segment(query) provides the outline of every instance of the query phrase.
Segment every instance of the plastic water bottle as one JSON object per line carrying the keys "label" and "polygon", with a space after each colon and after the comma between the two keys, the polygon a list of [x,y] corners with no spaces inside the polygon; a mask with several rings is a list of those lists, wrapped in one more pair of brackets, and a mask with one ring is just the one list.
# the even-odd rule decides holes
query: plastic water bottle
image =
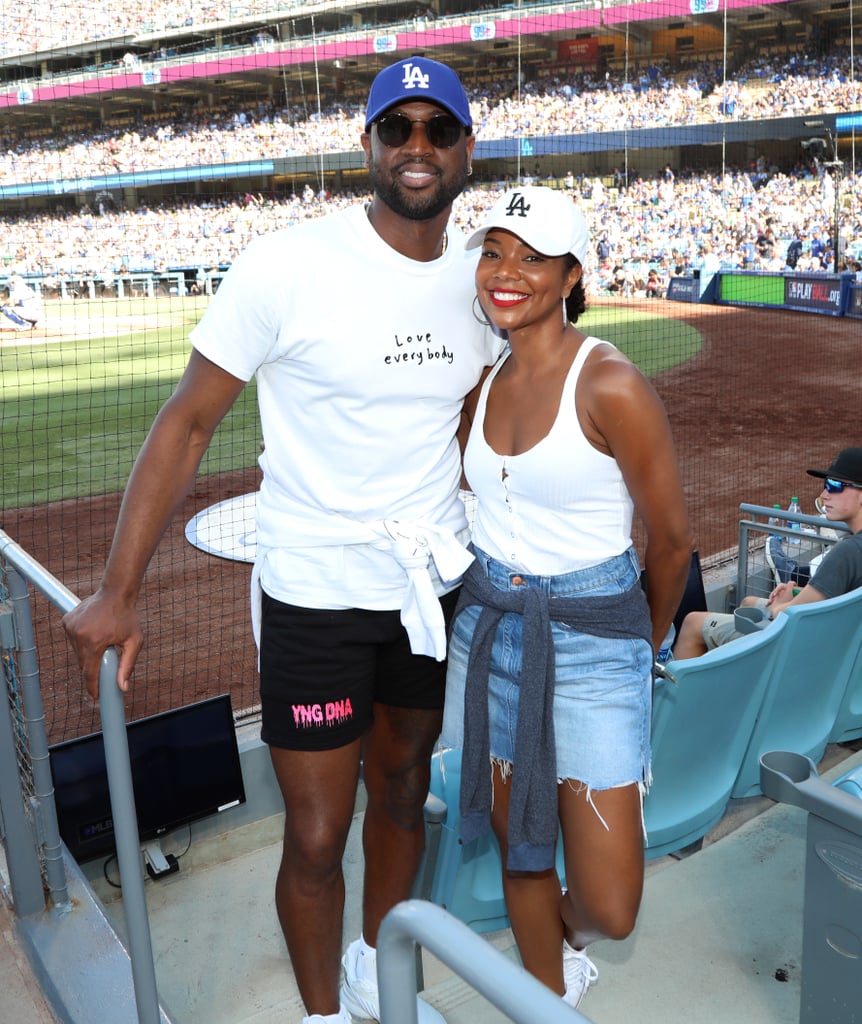
{"label": "plastic water bottle", "polygon": [[672,622],[667,633],[656,656],[656,661],[663,664],[672,659],[672,647],[675,640],[676,632],[674,624]]}
{"label": "plastic water bottle", "polygon": [[[787,554],[784,544],[784,536],[776,532],[771,532],[766,536],[765,550],[766,562],[774,574],[777,582],[783,582],[788,579],[787,568],[788,563]],[[776,502],[773,506],[773,514],[768,519],[768,527],[777,528],[786,525],[787,521],[781,516],[782,506]]]}
{"label": "plastic water bottle", "polygon": [[[768,526],[773,527],[779,527],[783,521],[780,515],[782,508],[778,502],[773,505],[773,512],[775,513],[768,518]],[[780,542],[781,539],[781,534],[771,533],[770,537],[777,537]]]}
{"label": "plastic water bottle", "polygon": [[[801,513],[798,497],[792,497],[787,512]],[[787,546],[799,546],[801,543],[801,536],[794,536],[787,539]],[[801,523],[793,522],[788,521],[788,527],[797,533],[801,533]]]}

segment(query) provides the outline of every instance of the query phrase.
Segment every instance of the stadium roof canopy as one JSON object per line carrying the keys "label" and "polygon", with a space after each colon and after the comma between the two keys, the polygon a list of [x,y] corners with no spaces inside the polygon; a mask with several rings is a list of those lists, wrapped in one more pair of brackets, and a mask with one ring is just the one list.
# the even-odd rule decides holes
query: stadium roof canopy
{"label": "stadium roof canopy", "polygon": [[[849,36],[854,0],[777,0],[771,3],[732,0],[646,0],[617,4],[600,0],[501,5],[495,9],[475,10],[476,0],[446,0],[446,15],[437,15],[441,0],[368,0],[301,1],[274,13],[225,22],[156,30],[0,59],[0,105],[8,128],[28,132],[79,122],[89,127],[135,121],[137,116],[229,101],[252,104],[268,96],[278,102],[303,103],[314,112],[319,84],[322,94],[363,98],[374,73],[401,54],[421,52],[445,60],[466,75],[481,70],[516,82],[517,69],[528,71],[560,62],[561,43],[624,35],[627,51],[641,60],[692,56],[690,29],[706,23],[726,36],[722,53],[708,55],[727,59],[729,69],[742,53],[754,54],[779,41],[798,42]],[[674,41],[674,53],[657,53],[648,48],[657,30]]]}

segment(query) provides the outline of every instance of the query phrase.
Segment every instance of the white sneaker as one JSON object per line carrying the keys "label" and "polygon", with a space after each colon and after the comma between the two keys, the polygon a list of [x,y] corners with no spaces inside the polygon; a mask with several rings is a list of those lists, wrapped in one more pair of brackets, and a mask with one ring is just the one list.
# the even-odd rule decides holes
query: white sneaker
{"label": "white sneaker", "polygon": [[584,950],[575,950],[564,938],[563,943],[563,969],[564,981],[566,989],[563,999],[569,1005],[576,1009],[591,984],[597,980],[599,971]]}
{"label": "white sneaker", "polygon": [[338,1013],[329,1015],[313,1014],[302,1019],[302,1024],[352,1024],[351,1017],[342,1004]]}
{"label": "white sneaker", "polygon": [[[343,957],[344,979],[341,990],[341,1002],[355,1020],[369,1020],[379,1022],[380,1018],[379,998],[376,963],[376,953],[362,950],[360,940],[355,940],[348,948]],[[446,1024],[445,1019],[425,1001],[417,996],[418,1024]]]}

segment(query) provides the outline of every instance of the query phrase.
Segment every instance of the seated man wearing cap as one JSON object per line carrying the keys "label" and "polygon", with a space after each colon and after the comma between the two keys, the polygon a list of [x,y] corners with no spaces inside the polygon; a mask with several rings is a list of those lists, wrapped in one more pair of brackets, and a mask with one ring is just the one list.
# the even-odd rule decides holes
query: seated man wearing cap
{"label": "seated man wearing cap", "polygon": [[[853,532],[828,550],[808,584],[795,594],[793,582],[780,583],[774,588],[765,604],[771,619],[791,605],[801,605],[840,596],[862,586],[862,447],[841,450],[827,470],[808,470],[808,475],[825,480],[820,500],[828,521],[845,523]],[[676,660],[696,657],[743,635],[734,628],[733,613],[691,612],[686,616],[673,652]]]}

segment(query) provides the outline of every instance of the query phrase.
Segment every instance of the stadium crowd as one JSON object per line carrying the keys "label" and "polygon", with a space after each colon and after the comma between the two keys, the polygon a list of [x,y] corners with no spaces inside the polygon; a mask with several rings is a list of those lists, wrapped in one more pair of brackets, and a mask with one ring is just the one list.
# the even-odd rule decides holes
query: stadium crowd
{"label": "stadium crowd", "polygon": [[[651,178],[634,174],[628,185],[610,189],[599,178],[574,179],[572,192],[585,211],[596,246],[589,256],[589,289],[592,294],[615,293],[624,296],[646,294],[648,269],[656,269],[659,283],[651,285],[651,294],[662,295],[669,275],[699,269],[745,269],[825,271],[832,270],[831,240],[835,182],[828,175],[800,166],[788,175],[766,167],[761,159],[753,168],[720,175],[675,175],[670,168]],[[117,274],[133,272],[163,273],[172,268],[200,268],[200,286],[216,269],[225,267],[258,235],[322,215],[340,206],[367,201],[368,195],[354,193],[332,194],[307,187],[298,195],[225,197],[218,200],[101,213],[86,207],[72,215],[38,214],[0,219],[0,259],[9,272],[79,280],[81,294],[88,295],[87,280],[109,286]],[[859,256],[852,243],[862,238],[862,174],[850,174],[841,185],[841,230],[848,256]],[[466,232],[478,226],[504,184],[470,189],[456,202],[455,217]],[[859,267],[851,261],[841,268],[856,273]]]}
{"label": "stadium crowd", "polygon": [[156,33],[178,28],[233,20],[287,10],[298,5],[287,0],[207,0],[198,3],[191,0],[158,0],[145,4],[130,0],[79,0],[74,4],[51,4],[49,17],[33,17],[32,5],[9,0],[0,0],[0,12],[4,29],[0,42],[0,57],[85,45],[93,40],[145,33]]}
{"label": "stadium crowd", "polygon": [[[722,176],[666,170],[652,177],[616,171],[610,188],[608,178],[568,176],[565,182],[585,208],[596,247],[590,258],[590,290],[594,293],[662,295],[672,273],[724,268],[831,270],[836,183],[828,170],[803,163],[780,171],[761,157],[748,168],[735,168]],[[513,77],[502,72],[470,90],[476,136],[484,140],[696,124],[862,110],[862,58],[838,50],[822,56],[788,52],[758,56],[735,68],[731,81],[722,62],[699,61],[675,75],[667,62],[638,67],[631,72],[575,73],[561,65],[513,89]],[[93,294],[87,281],[109,287],[116,274],[199,267],[201,285],[209,285],[208,274],[231,263],[256,235],[329,212],[334,207],[368,200],[354,193],[333,194],[307,186],[300,194],[227,196],[118,211],[108,190],[74,213],[58,210],[0,218],[0,259],[8,272],[79,279],[79,294]],[[0,185],[82,178],[175,167],[202,166],[299,155],[356,151],[365,107],[335,96],[323,97],[285,106],[271,101],[148,116],[147,121],[100,130],[54,131],[51,138],[21,138],[0,127]],[[92,0],[76,7],[74,20],[62,6],[52,5],[49,21],[36,26],[40,49],[111,35],[239,18],[286,7],[277,0],[218,1],[198,4],[178,0],[153,6]],[[841,224],[848,269],[855,273],[862,228],[861,175],[850,173],[840,185]],[[465,231],[474,228],[506,182],[482,182],[456,203],[456,216]],[[0,0],[7,24],[16,24],[18,8]],[[18,46],[30,39],[23,30],[12,34]]]}
{"label": "stadium crowd", "polygon": [[[582,73],[528,82],[516,97],[505,95],[499,85],[473,89],[472,108],[477,138],[483,140],[709,123],[728,118],[744,120],[862,110],[862,58],[836,55],[825,58],[806,58],[794,55],[779,63],[759,59],[742,67],[733,83],[721,84],[719,65],[701,63],[681,85],[654,66],[633,84],[618,75],[601,78]],[[0,185],[34,181],[59,180],[141,171],[355,150],[363,124],[363,108],[335,105],[310,114],[303,106],[280,107],[262,102],[252,108],[230,107],[209,111],[189,111],[185,118],[165,115],[162,120],[99,132],[56,133],[51,141],[18,139],[0,134]]]}

